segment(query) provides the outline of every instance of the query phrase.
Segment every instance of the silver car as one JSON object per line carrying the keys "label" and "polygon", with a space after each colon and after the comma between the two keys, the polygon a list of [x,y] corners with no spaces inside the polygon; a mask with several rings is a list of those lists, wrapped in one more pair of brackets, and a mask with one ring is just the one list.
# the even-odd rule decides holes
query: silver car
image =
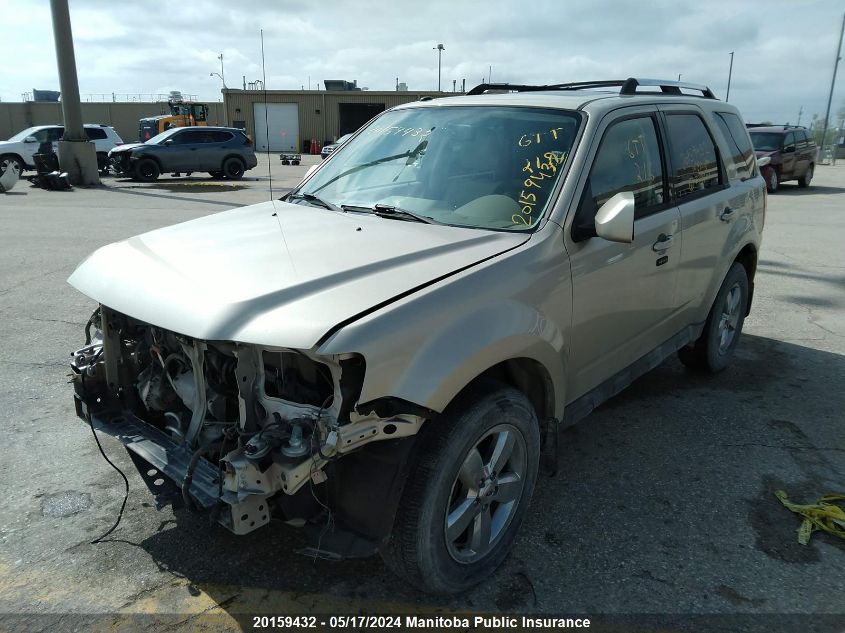
{"label": "silver car", "polygon": [[410,103],[382,113],[356,134],[283,199],[220,213],[144,234],[97,250],[70,276],[70,284],[99,303],[72,363],[77,413],[94,428],[120,439],[158,501],[209,513],[235,534],[245,534],[277,519],[308,528],[321,555],[356,556],[378,552],[399,576],[430,592],[458,592],[489,576],[512,547],[534,491],[543,452],[553,464],[558,429],[575,422],[675,351],[690,369],[714,373],[729,366],[750,306],[766,208],[765,188],[738,109],[716,99],[706,87],[667,81],[627,80],[548,86],[480,86],[465,96]]}

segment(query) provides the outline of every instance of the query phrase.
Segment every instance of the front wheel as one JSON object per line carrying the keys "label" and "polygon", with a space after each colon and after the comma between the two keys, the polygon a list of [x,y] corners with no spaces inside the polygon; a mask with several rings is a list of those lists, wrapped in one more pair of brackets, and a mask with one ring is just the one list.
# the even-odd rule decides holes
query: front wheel
{"label": "front wheel", "polygon": [[798,179],[798,184],[800,188],[805,188],[809,186],[811,181],[814,174],[814,165],[810,164],[802,177]]}
{"label": "front wheel", "polygon": [[15,170],[21,176],[24,168],[23,162],[16,156],[12,155],[0,156],[0,175],[4,174],[9,169]]}
{"label": "front wheel", "polygon": [[779,188],[779,177],[777,172],[775,169],[769,168],[766,174],[766,185],[768,193],[776,193]]}
{"label": "front wheel", "polygon": [[678,353],[681,362],[690,369],[712,373],[716,373],[726,368],[730,363],[739,340],[747,310],[749,293],[749,282],[746,270],[742,264],[735,262],[730,269],[717,295],[707,319],[702,334],[693,345],[681,349]]}
{"label": "front wheel", "polygon": [[153,159],[145,158],[137,162],[134,167],[134,177],[138,180],[149,182],[155,181],[160,176],[160,169],[157,163]]}
{"label": "front wheel", "polygon": [[526,513],[537,477],[540,451],[539,423],[532,405],[521,392],[497,383],[484,383],[462,399],[463,403],[447,411],[441,419],[427,423],[421,432],[413,465],[400,502],[391,537],[380,553],[388,567],[398,575],[421,589],[438,593],[452,593],[464,590],[488,577],[507,556]]}
{"label": "front wheel", "polygon": [[238,180],[242,178],[245,170],[243,162],[239,159],[230,157],[223,162],[222,169],[224,176],[229,179]]}

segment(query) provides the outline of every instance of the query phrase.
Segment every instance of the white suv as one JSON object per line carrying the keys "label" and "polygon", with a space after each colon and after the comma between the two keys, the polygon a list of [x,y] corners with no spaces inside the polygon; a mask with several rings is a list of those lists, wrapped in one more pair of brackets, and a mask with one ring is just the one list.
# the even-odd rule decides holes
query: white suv
{"label": "white suv", "polygon": [[[54,151],[56,151],[56,142],[61,139],[64,133],[64,127],[60,125],[42,125],[28,128],[11,137],[8,141],[0,141],[0,173],[4,172],[9,165],[17,165],[19,173],[27,169],[35,169],[33,157],[43,142],[52,142]],[[123,140],[112,127],[100,124],[85,124],[84,128],[87,136],[94,143],[98,160],[98,167],[101,171],[107,167],[108,163],[107,156],[109,151],[118,145],[123,144]]]}

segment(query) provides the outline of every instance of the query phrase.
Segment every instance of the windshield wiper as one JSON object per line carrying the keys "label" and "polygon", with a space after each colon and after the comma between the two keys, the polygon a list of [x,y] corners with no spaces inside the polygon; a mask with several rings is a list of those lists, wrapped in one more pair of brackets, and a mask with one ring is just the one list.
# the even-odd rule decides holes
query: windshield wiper
{"label": "windshield wiper", "polygon": [[388,162],[404,158],[411,162],[426,149],[429,141],[425,140],[417,145],[414,149],[408,151],[367,162],[351,168],[338,174],[316,189],[314,191],[319,191],[330,185],[336,181],[342,178],[367,168]]}
{"label": "windshield wiper", "polygon": [[290,200],[301,199],[312,204],[313,205],[320,206],[326,209],[335,211],[344,212],[344,210],[336,205],[310,193],[297,193],[286,196],[285,200],[290,201]]}
{"label": "windshield wiper", "polygon": [[377,204],[373,207],[350,205],[341,205],[342,211],[364,211],[382,217],[415,221],[428,224],[442,224],[442,223],[428,216],[421,215],[411,211],[392,205]]}

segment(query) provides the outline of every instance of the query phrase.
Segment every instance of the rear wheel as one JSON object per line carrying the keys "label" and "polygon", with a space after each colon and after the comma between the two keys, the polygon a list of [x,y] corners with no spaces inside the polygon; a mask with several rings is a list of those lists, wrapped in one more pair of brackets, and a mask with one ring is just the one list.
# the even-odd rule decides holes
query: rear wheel
{"label": "rear wheel", "polygon": [[798,181],[799,187],[805,188],[809,186],[813,176],[814,172],[814,168],[813,164],[810,164],[802,177]]}
{"label": "rear wheel", "polygon": [[538,419],[532,405],[520,391],[495,383],[483,383],[463,399],[463,405],[455,407],[438,420],[427,423],[419,437],[415,459],[400,502],[391,536],[381,553],[388,567],[402,578],[424,590],[440,593],[454,593],[468,588],[490,575],[507,556],[526,513],[538,473],[540,446]]}
{"label": "rear wheel", "polygon": [[160,176],[160,169],[157,163],[153,160],[145,157],[137,162],[134,167],[134,177],[138,180],[149,182],[155,181]]}
{"label": "rear wheel", "polygon": [[730,363],[739,340],[747,309],[749,293],[749,282],[745,267],[736,261],[730,269],[716,297],[701,335],[695,343],[678,351],[678,355],[682,363],[690,369],[712,373],[716,373],[726,368]]}
{"label": "rear wheel", "polygon": [[242,178],[245,170],[243,162],[239,159],[232,157],[225,160],[222,166],[223,175],[227,178],[237,180]]}

